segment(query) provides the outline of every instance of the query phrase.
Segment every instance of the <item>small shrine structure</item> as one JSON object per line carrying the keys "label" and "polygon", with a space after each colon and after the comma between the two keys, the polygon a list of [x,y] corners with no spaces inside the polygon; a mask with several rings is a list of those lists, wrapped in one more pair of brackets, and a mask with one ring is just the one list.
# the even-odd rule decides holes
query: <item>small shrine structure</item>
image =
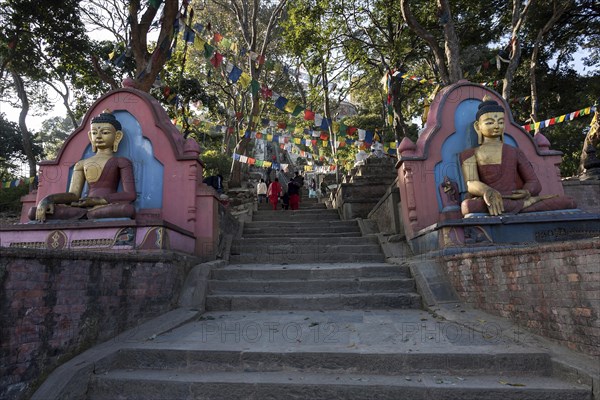
{"label": "small shrine structure", "polygon": [[[102,251],[171,250],[198,256],[207,259],[213,259],[218,248],[219,230],[218,209],[219,201],[216,191],[202,182],[203,165],[199,157],[200,149],[198,143],[191,138],[186,140],[172,123],[165,111],[158,101],[145,92],[126,87],[110,92],[98,99],[88,111],[79,128],[68,137],[55,160],[40,162],[38,189],[22,198],[23,205],[20,224],[2,227],[0,246],[60,250],[93,250]],[[135,218],[103,218],[91,220],[49,220],[43,223],[28,220],[28,212],[47,194],[67,192],[75,162],[93,155],[88,137],[91,119],[106,109],[111,110],[121,124],[124,136],[115,155],[128,158],[133,164],[137,197],[134,203],[136,214]]]}
{"label": "small shrine structure", "polygon": [[398,147],[399,159],[396,165],[401,202],[400,206],[402,222],[407,241],[415,253],[419,254],[437,250],[497,244],[522,244],[586,238],[600,234],[600,215],[575,209],[519,214],[505,214],[498,216],[476,215],[464,219],[459,206],[467,193],[459,158],[461,152],[478,144],[477,135],[473,126],[479,104],[486,95],[503,106],[505,110],[505,125],[504,142],[523,151],[533,167],[542,187],[542,194],[564,195],[559,168],[562,152],[551,150],[549,141],[540,133],[532,137],[514,121],[508,104],[498,93],[481,85],[462,80],[441,90],[431,104],[426,124],[416,143],[405,137]]}

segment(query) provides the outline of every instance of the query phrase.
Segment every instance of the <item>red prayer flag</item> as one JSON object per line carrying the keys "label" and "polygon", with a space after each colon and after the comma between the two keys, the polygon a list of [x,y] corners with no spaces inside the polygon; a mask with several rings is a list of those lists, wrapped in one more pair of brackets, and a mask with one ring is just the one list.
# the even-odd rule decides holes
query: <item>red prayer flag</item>
{"label": "red prayer flag", "polygon": [[215,53],[211,59],[210,60],[211,64],[216,68],[220,66],[222,62],[223,58],[223,55],[217,52],[215,52]]}
{"label": "red prayer flag", "polygon": [[315,113],[310,110],[305,110],[304,119],[307,120],[314,120],[315,118]]}

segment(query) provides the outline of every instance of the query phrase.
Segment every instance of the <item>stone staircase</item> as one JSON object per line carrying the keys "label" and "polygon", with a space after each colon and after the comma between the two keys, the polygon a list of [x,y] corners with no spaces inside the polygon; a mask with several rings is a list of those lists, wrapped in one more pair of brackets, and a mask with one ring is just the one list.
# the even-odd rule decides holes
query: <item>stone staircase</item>
{"label": "stone staircase", "polygon": [[551,356],[498,333],[489,327],[474,328],[446,321],[433,313],[420,309],[420,299],[407,266],[387,264],[376,240],[361,236],[357,221],[341,221],[335,211],[325,209],[315,201],[303,198],[300,211],[271,210],[261,205],[250,223],[245,224],[242,236],[232,244],[230,265],[212,270],[208,282],[207,311],[197,319],[145,341],[125,344],[117,351],[95,363],[84,399],[93,400],[137,399],[141,400],[162,399],[413,399],[592,400],[590,386],[553,376],[554,370]]}
{"label": "stone staircase", "polygon": [[356,218],[367,218],[368,214],[379,201],[390,185],[394,182],[397,177],[397,173],[394,159],[369,157],[365,160],[363,164],[356,167],[351,170],[348,176],[344,178],[335,197],[335,207],[339,208],[343,219],[348,220]]}
{"label": "stone staircase", "polygon": [[383,263],[384,257],[376,236],[362,237],[358,221],[341,221],[337,211],[328,209],[316,200],[302,197],[300,210],[273,210],[264,204],[254,215],[252,221],[244,225],[242,237],[234,241],[231,248],[230,265],[212,272],[206,304],[207,310],[320,310],[416,308],[420,307],[420,296],[414,292],[415,285],[407,267]]}

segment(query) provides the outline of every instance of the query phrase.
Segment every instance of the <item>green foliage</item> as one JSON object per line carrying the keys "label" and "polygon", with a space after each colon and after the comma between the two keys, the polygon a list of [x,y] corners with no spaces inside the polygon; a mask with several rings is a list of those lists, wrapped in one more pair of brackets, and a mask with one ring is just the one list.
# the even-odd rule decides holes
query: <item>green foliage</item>
{"label": "green foliage", "polygon": [[0,188],[0,213],[5,213],[14,215],[18,215],[21,210],[21,203],[20,198],[28,193],[28,185],[22,185],[12,188]]}
{"label": "green foliage", "polygon": [[69,119],[60,117],[54,117],[43,121],[41,129],[38,135],[39,139],[44,150],[43,158],[48,159],[55,159],[64,142],[72,132],[73,128]]}
{"label": "green foliage", "polygon": [[0,179],[4,180],[14,178],[14,176],[11,172],[18,164],[26,161],[21,140],[21,135],[17,124],[6,120],[4,114],[0,114],[0,136],[3,140],[0,140]]}
{"label": "green foliage", "polygon": [[209,149],[202,152],[200,159],[205,165],[203,173],[204,177],[206,177],[221,174],[226,181],[230,171],[232,161],[232,157],[217,150],[213,149]]}

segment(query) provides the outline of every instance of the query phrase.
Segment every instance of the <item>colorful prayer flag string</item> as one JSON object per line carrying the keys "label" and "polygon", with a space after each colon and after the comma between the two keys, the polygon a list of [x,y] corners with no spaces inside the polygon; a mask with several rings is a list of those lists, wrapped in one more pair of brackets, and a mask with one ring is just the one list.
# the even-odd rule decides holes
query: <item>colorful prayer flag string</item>
{"label": "colorful prayer flag string", "polygon": [[546,120],[534,123],[524,125],[522,128],[527,131],[537,130],[540,129],[577,118],[583,116],[588,115],[596,111],[596,106],[591,106],[566,114],[562,115],[558,117],[554,117]]}

